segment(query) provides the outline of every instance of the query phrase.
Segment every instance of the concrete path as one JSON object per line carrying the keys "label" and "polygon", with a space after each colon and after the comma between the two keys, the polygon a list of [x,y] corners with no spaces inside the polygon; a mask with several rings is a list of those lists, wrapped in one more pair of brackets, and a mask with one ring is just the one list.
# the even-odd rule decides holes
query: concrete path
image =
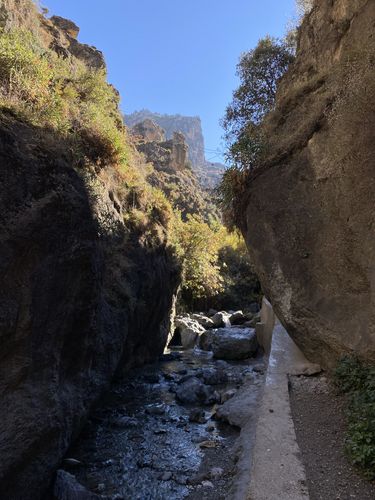
{"label": "concrete path", "polygon": [[246,500],[307,500],[309,497],[306,485],[305,471],[301,459],[300,451],[297,442],[290,407],[288,384],[288,373],[306,373],[310,374],[320,368],[309,363],[281,325],[277,321],[273,331],[269,363],[262,401],[260,406],[255,438],[249,491]]}

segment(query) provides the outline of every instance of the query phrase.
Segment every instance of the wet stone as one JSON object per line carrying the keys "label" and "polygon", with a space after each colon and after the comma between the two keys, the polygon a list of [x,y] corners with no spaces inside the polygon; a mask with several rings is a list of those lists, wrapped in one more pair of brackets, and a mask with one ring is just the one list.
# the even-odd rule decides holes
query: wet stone
{"label": "wet stone", "polygon": [[[222,361],[212,358],[212,353],[193,350],[174,356],[163,357],[160,364],[133,370],[126,379],[119,380],[92,416],[90,422],[70,452],[69,458],[77,459],[83,465],[67,471],[75,473],[77,484],[69,477],[73,488],[80,484],[88,494],[102,499],[163,500],[195,500],[199,497],[215,500],[228,497],[231,478],[233,474],[235,454],[231,449],[239,434],[238,430],[221,421],[209,422],[226,392],[233,390],[245,380],[242,373],[252,367],[248,361]],[[214,482],[215,489],[202,486],[203,481]],[[210,472],[216,468],[223,468],[224,474]],[[255,378],[261,380],[263,376],[250,370]],[[97,486],[104,484],[104,490],[98,493]]]}

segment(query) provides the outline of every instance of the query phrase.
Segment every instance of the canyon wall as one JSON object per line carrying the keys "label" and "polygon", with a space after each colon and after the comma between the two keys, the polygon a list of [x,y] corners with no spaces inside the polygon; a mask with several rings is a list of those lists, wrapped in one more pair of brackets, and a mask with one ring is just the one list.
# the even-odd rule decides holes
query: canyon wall
{"label": "canyon wall", "polygon": [[[134,366],[155,360],[163,351],[169,332],[171,307],[180,277],[180,269],[168,245],[166,224],[156,207],[148,217],[147,227],[139,227],[126,223],[130,197],[140,210],[147,210],[129,191],[116,166],[82,156],[78,161],[66,138],[49,129],[27,123],[8,108],[0,111],[0,279],[0,498],[23,500],[44,498],[54,480],[54,472],[80,429],[91,408],[109,384],[114,375],[125,372]],[[48,45],[68,57],[76,57],[97,69],[101,59],[99,51],[91,47],[76,45],[73,24],[60,19],[50,21],[33,13],[32,21],[37,24]],[[21,22],[28,13],[26,1],[6,2],[10,10],[0,10],[4,23]],[[20,4],[25,10],[18,11]]]}
{"label": "canyon wall", "polygon": [[341,355],[353,354],[375,362],[375,205],[374,201],[375,175],[375,87],[373,77],[375,66],[375,2],[367,0],[319,0],[301,25],[296,61],[280,83],[275,110],[267,117],[264,127],[268,153],[265,163],[250,175],[244,201],[244,215],[241,225],[265,293],[272,303],[278,316],[292,337],[310,359],[332,368]]}

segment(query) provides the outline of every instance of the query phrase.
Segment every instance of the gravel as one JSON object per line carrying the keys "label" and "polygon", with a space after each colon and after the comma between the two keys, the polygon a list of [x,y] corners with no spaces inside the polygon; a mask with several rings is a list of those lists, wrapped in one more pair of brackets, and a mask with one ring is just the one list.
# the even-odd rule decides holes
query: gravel
{"label": "gravel", "polygon": [[290,377],[291,389],[290,393],[292,413],[295,425],[297,438],[301,451],[306,470],[308,487],[311,500],[375,500],[375,483],[365,480],[350,463],[344,452],[344,444],[346,424],[345,417],[345,398],[338,393],[325,376],[311,378],[301,377]]}

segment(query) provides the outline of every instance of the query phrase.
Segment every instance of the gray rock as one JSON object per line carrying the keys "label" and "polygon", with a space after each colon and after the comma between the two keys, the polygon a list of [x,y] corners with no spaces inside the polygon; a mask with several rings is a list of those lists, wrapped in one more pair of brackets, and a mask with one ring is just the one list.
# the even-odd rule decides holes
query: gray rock
{"label": "gray rock", "polygon": [[236,389],[231,389],[226,391],[221,394],[221,403],[224,403],[230,399],[234,396],[235,396],[236,392],[237,392]]}
{"label": "gray rock", "polygon": [[198,338],[200,334],[202,334],[205,330],[202,325],[201,325],[195,320],[188,318],[175,318],[175,327],[179,332],[181,339],[181,343],[184,349],[189,349],[194,347]]}
{"label": "gray rock", "polygon": [[246,322],[247,320],[242,311],[236,311],[229,318],[231,325],[240,325]]}
{"label": "gray rock", "polygon": [[54,487],[54,495],[57,500],[102,500],[110,497],[105,497],[101,495],[98,495],[88,490],[81,484],[77,480],[75,476],[63,470],[58,470]]}
{"label": "gray rock", "polygon": [[199,403],[204,404],[209,404],[214,403],[220,400],[220,397],[216,391],[214,391],[212,387],[204,384],[198,378],[192,377],[179,386],[176,392],[176,397],[178,401],[182,403],[195,404]]}
{"label": "gray rock", "polygon": [[191,318],[199,323],[203,328],[207,329],[214,328],[215,326],[214,322],[208,317],[204,315],[198,314],[194,314],[190,316],[192,317]]}
{"label": "gray rock", "polygon": [[204,411],[199,408],[195,408],[191,410],[189,414],[189,421],[192,422],[203,424],[207,422],[207,419]]}
{"label": "gray rock", "polygon": [[212,349],[213,330],[205,330],[199,337],[198,344],[200,348],[201,349],[207,351],[211,351]]}
{"label": "gray rock", "polygon": [[146,413],[150,415],[164,415],[166,412],[166,405],[162,404],[151,404],[146,407]]}
{"label": "gray rock", "polygon": [[161,480],[164,481],[168,481],[172,479],[172,472],[164,472],[160,477]]}
{"label": "gray rock", "polygon": [[227,383],[228,379],[228,376],[226,372],[221,369],[209,368],[203,368],[200,372],[198,376],[203,379],[204,383],[208,385],[216,385],[223,384]]}
{"label": "gray rock", "polygon": [[254,356],[258,349],[258,345],[255,330],[253,329],[227,328],[223,329],[214,330],[214,333],[212,341],[212,349],[214,358],[236,360],[245,359]]}
{"label": "gray rock", "polygon": [[230,322],[229,318],[230,316],[228,313],[224,312],[218,312],[212,317],[212,321],[213,321],[215,327],[219,328],[224,327],[230,327]]}

